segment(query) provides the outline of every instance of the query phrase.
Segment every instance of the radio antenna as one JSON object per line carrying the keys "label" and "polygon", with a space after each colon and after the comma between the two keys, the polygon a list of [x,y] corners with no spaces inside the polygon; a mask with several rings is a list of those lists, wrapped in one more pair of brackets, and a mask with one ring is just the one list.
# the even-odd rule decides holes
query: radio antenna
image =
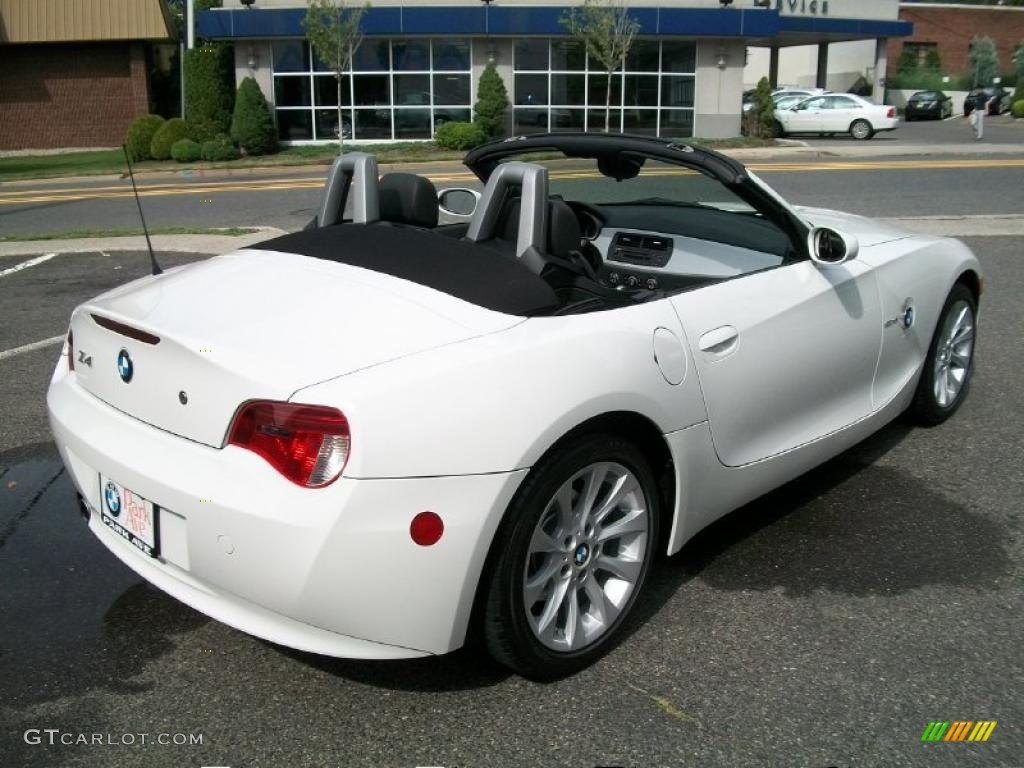
{"label": "radio antenna", "polygon": [[122,148],[126,161],[135,199],[142,224],[151,263],[152,273],[154,275],[162,274],[163,272],[156,259],[151,242],[144,216],[140,200],[134,180],[130,159],[125,145],[123,143]]}

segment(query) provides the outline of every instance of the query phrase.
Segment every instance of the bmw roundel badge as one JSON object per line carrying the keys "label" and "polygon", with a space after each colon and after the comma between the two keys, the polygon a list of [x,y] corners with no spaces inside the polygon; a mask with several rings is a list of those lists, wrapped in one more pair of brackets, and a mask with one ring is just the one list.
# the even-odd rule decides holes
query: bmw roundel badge
{"label": "bmw roundel badge", "polygon": [[117,488],[112,482],[108,482],[105,488],[104,494],[105,504],[113,517],[117,517],[121,509],[121,500],[119,492]]}
{"label": "bmw roundel badge", "polygon": [[120,377],[123,382],[128,383],[132,380],[134,368],[131,358],[127,350],[122,349],[119,354],[117,360],[117,367]]}

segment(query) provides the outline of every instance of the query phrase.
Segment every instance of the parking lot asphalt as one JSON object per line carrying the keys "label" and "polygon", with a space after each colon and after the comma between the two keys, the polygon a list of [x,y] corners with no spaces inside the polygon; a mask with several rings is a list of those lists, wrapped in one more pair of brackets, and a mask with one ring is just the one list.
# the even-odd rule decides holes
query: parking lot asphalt
{"label": "parking lot asphalt", "polygon": [[[71,486],[49,439],[43,397],[59,345],[0,360],[0,766],[572,766],[1024,766],[1024,657],[1021,652],[1024,560],[1020,513],[1024,500],[1021,392],[1024,276],[1018,238],[969,238],[983,264],[989,287],[982,304],[977,374],[965,405],[952,421],[927,431],[896,423],[826,465],[723,519],[657,568],[625,641],[597,665],[571,678],[544,686],[510,675],[473,647],[444,657],[397,663],[370,663],[319,658],[262,642],[211,620],[146,585],[95,541],[78,518]],[[63,333],[70,309],[81,300],[147,271],[146,255],[130,252],[60,257],[3,278],[0,288],[0,351]],[[931,720],[984,720],[998,722],[988,743],[921,743],[921,734]],[[163,734],[203,739],[201,744],[153,744]],[[117,743],[61,745],[84,734]],[[166,267],[197,256],[160,254]]]}

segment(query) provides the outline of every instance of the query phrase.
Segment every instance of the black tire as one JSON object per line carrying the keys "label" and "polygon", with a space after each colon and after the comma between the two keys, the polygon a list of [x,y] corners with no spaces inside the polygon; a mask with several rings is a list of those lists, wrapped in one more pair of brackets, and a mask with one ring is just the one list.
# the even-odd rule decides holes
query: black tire
{"label": "black tire", "polygon": [[[596,434],[584,436],[555,450],[530,472],[515,496],[494,541],[495,560],[487,587],[483,621],[484,638],[489,652],[498,661],[526,677],[537,680],[552,680],[571,674],[591,664],[614,646],[645,582],[655,556],[658,541],[659,503],[658,487],[645,455],[632,443],[614,435]],[[614,462],[629,470],[637,480],[643,495],[648,517],[644,554],[635,585],[618,615],[601,635],[588,644],[574,651],[554,651],[539,640],[529,622],[523,589],[530,543],[556,492],[578,472],[597,462]]]}
{"label": "black tire", "polygon": [[777,120],[773,122],[773,129],[772,133],[774,138],[783,138],[787,135],[781,123]]}
{"label": "black tire", "polygon": [[[958,410],[967,395],[974,370],[974,355],[976,347],[977,319],[977,301],[973,293],[962,283],[957,283],[951,291],[944,304],[937,323],[910,411],[914,421],[923,426],[934,426],[947,420]],[[953,310],[960,302],[964,302],[970,307],[974,334],[969,360],[963,382],[957,395],[950,403],[941,406],[935,393],[936,383],[936,358],[940,352],[941,337],[948,317]]]}
{"label": "black tire", "polygon": [[[852,137],[859,140],[870,140],[874,135],[874,131],[872,126],[867,120],[859,119],[852,122],[849,131]],[[859,136],[857,134],[862,131],[866,126],[866,131]]]}

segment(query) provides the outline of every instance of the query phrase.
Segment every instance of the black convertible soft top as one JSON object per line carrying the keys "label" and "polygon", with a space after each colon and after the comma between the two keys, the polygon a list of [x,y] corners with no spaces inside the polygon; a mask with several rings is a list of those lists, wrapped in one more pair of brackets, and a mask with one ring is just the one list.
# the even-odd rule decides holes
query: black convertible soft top
{"label": "black convertible soft top", "polygon": [[493,249],[426,230],[377,223],[373,224],[347,224],[306,230],[269,240],[254,246],[260,249],[285,252],[342,263],[386,274],[434,289],[490,310],[520,316],[547,314],[560,304],[553,289],[525,266]]}

